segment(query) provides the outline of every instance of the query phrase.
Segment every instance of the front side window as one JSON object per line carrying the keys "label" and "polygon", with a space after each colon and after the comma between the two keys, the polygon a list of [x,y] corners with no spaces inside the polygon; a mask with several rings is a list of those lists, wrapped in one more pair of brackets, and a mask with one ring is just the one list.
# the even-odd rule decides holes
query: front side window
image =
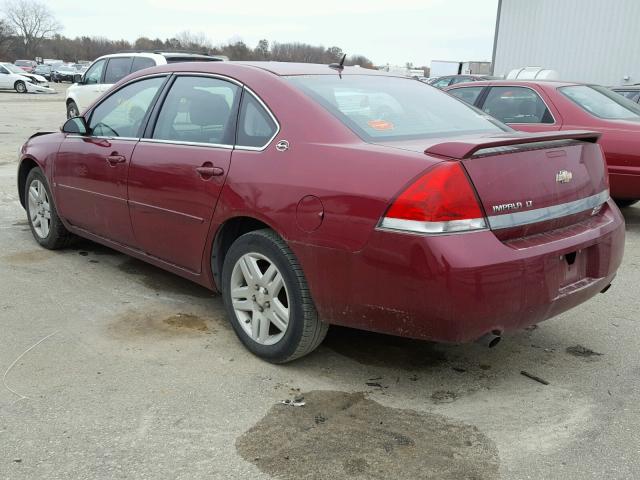
{"label": "front side window", "polygon": [[485,87],[483,86],[476,87],[464,87],[448,90],[448,93],[458,98],[471,105],[474,105],[478,97]]}
{"label": "front side window", "polygon": [[99,60],[90,67],[85,74],[84,79],[84,84],[97,84],[101,82],[102,74],[107,60]]}
{"label": "front side window", "polygon": [[632,101],[604,87],[598,86],[575,85],[559,88],[560,92],[588,113],[599,118],[618,120],[627,120],[640,121],[640,107]]}
{"label": "front side window", "polygon": [[107,65],[104,81],[105,84],[112,84],[116,83],[129,74],[131,69],[132,57],[115,57],[110,59]]}
{"label": "front side window", "polygon": [[144,118],[161,86],[165,80],[165,77],[156,77],[139,81],[126,86],[112,94],[95,108],[90,117],[89,126],[91,134],[96,136],[139,138]]}
{"label": "front side window", "polygon": [[240,109],[239,124],[236,144],[240,146],[260,148],[266,146],[276,133],[277,129],[277,125],[268,113],[256,99],[253,95],[245,91]]}
{"label": "front side window", "polygon": [[551,124],[555,122],[545,103],[535,91],[529,88],[523,87],[510,87],[491,87],[482,107],[483,111],[505,123],[520,124],[530,124],[534,123]]}
{"label": "front side window", "polygon": [[395,77],[367,75],[345,75],[341,78],[337,75],[289,76],[289,81],[325,108],[365,141],[420,139],[478,133],[493,133],[510,130],[507,127],[443,92],[419,81]]}
{"label": "front side window", "polygon": [[235,118],[237,111],[237,104],[240,88],[236,85],[227,81],[215,78],[195,76],[183,76],[176,79],[165,99],[161,109],[152,135],[154,139],[193,143],[232,145],[235,127]]}

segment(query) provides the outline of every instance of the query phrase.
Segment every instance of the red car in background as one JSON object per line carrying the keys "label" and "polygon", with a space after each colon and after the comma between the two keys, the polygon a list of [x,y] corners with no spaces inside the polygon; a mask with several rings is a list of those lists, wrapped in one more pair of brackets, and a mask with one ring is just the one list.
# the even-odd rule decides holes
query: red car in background
{"label": "red car in background", "polygon": [[608,168],[611,195],[621,208],[631,205],[640,200],[640,105],[604,87],[570,82],[542,81],[501,81],[477,82],[456,85],[445,89],[449,93],[482,110],[515,129],[528,132],[542,132],[583,129],[601,132],[600,144],[603,148]]}
{"label": "red car in background", "polygon": [[14,65],[20,68],[26,72],[29,73],[33,73],[37,65],[38,64],[34,61],[30,60],[15,60]]}
{"label": "red car in background", "polygon": [[310,352],[322,341],[331,323],[391,334],[447,342],[465,342],[480,339],[493,346],[503,332],[535,324],[582,303],[610,286],[623,257],[624,220],[609,196],[605,165],[596,133],[580,131],[521,134],[423,82],[360,68],[306,64],[210,62],[166,65],[138,71],[119,82],[84,113],[67,121],[60,132],[34,134],[22,147],[17,187],[36,241],[45,248],[63,248],[74,234],[99,242],[221,292],[233,328],[246,348],[272,362],[286,362]]}

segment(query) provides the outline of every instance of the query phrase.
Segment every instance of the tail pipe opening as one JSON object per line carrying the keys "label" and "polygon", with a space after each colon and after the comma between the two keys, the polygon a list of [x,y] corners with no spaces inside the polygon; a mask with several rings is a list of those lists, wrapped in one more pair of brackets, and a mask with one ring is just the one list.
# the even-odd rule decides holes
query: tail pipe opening
{"label": "tail pipe opening", "polygon": [[501,332],[498,330],[494,330],[490,332],[477,339],[475,343],[477,343],[488,348],[492,348],[496,346],[500,343],[501,339]]}

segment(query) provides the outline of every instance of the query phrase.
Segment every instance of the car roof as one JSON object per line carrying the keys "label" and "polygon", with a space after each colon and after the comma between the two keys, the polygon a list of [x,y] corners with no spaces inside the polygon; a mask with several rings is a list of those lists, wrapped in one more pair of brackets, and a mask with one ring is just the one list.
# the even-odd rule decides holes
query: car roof
{"label": "car roof", "polygon": [[397,75],[382,71],[352,66],[345,66],[342,71],[332,68],[326,64],[294,63],[284,62],[236,61],[214,62],[201,62],[171,63],[165,65],[160,65],[136,72],[135,77],[157,73],[172,72],[194,72],[218,74],[227,69],[229,73],[240,70],[247,72],[254,72],[259,71],[279,76],[326,75],[361,75],[395,77],[412,80],[412,78],[401,75]]}
{"label": "car roof", "polygon": [[[226,62],[261,69],[280,76],[301,75],[311,75],[334,74],[338,73],[337,69],[330,68],[330,66],[326,64],[302,63],[284,62],[266,61],[262,62],[258,61],[255,62],[243,61]],[[343,75],[369,75],[392,76],[398,76],[383,71],[363,68],[355,66],[345,66],[340,73]]]}
{"label": "car roof", "polygon": [[640,85],[627,85],[623,86],[616,86],[610,87],[611,89],[615,91],[618,90],[633,91],[638,90],[640,91]]}

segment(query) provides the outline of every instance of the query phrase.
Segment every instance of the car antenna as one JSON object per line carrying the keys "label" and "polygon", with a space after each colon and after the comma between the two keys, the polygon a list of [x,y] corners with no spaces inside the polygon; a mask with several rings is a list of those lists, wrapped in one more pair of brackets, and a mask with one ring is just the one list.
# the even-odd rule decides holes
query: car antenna
{"label": "car antenna", "polygon": [[344,63],[347,55],[345,54],[344,53],[339,63],[332,63],[329,65],[329,69],[330,68],[341,71],[344,69]]}

